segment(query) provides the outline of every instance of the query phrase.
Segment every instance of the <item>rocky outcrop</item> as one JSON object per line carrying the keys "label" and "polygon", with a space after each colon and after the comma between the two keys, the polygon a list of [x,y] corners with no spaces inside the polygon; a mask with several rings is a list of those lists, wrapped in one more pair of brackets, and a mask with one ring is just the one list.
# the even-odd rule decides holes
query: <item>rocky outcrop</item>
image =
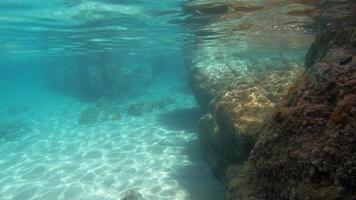
{"label": "rocky outcrop", "polygon": [[138,192],[134,190],[129,190],[125,192],[124,193],[121,199],[122,200],[143,200],[143,196]]}
{"label": "rocky outcrop", "polygon": [[121,119],[120,108],[120,107],[116,105],[117,104],[107,99],[102,98],[97,101],[94,106],[90,106],[82,111],[79,117],[78,122],[79,124],[86,125],[95,125],[103,122],[112,121],[117,121]]}
{"label": "rocky outcrop", "polygon": [[155,100],[148,100],[140,101],[135,103],[130,106],[129,107],[127,111],[129,115],[135,116],[139,116],[144,114],[147,113],[153,112],[155,110],[164,108],[176,102],[175,101],[173,98],[166,97],[168,98],[164,98]]}
{"label": "rocky outcrop", "polygon": [[[189,75],[189,81],[198,103],[204,109],[206,113],[199,122],[199,139],[202,151],[212,169],[213,173],[220,179],[224,179],[227,169],[232,165],[242,165],[247,159],[252,148],[267,117],[274,107],[287,92],[288,88],[302,72],[302,62],[307,48],[311,42],[310,35],[299,32],[298,25],[293,25],[295,18],[286,16],[281,17],[296,8],[291,6],[286,2],[282,2],[276,7],[271,3],[254,3],[230,2],[208,3],[191,1],[185,8],[189,12],[195,14],[187,20],[194,25],[193,29],[198,37],[195,46],[187,52]],[[306,24],[312,20],[308,17],[299,16],[298,20],[304,19]],[[310,5],[299,4],[298,9],[310,8]],[[285,13],[278,13],[282,6]],[[278,30],[278,34],[274,31]]]}
{"label": "rocky outcrop", "polygon": [[58,67],[52,66],[47,69],[47,74],[49,78],[50,84],[53,88],[62,92],[75,96],[87,99],[92,99],[97,100],[104,97],[107,98],[127,98],[129,95],[142,92],[146,88],[148,87],[153,78],[153,73],[152,68],[132,65],[122,66],[103,62],[104,58],[102,59],[94,57],[86,60],[79,60],[70,64],[64,64]]}
{"label": "rocky outcrop", "polygon": [[210,102],[207,114],[199,121],[199,138],[202,149],[215,175],[222,179],[224,176],[227,168],[232,164],[242,164],[247,160],[249,153],[253,146],[258,136],[260,128],[263,124],[265,119],[271,111],[274,106],[287,91],[288,87],[301,72],[299,67],[291,65],[288,69],[264,71],[242,76],[233,82],[225,89],[219,90],[225,92],[224,94],[217,96]]}
{"label": "rocky outcrop", "polygon": [[355,145],[356,137],[356,44],[355,3],[350,1],[325,1],[322,19],[325,23],[308,53],[306,60],[307,70],[289,90],[288,94],[273,112],[261,131],[244,170],[240,168],[230,168],[227,180],[230,199],[310,199],[314,200],[329,199],[356,199],[356,150]]}
{"label": "rocky outcrop", "polygon": [[[218,59],[224,56],[224,50],[213,56],[203,53],[200,60],[190,59],[190,81],[198,102],[208,113],[200,120],[199,137],[203,152],[216,176],[226,181],[228,199],[251,199],[262,200],[295,199],[356,199],[356,150],[355,146],[356,138],[356,60],[355,2],[346,0],[338,1],[321,1],[319,9],[310,8],[290,10],[285,13],[291,16],[307,15],[312,16],[320,15],[317,22],[322,25],[320,31],[305,58],[306,71],[301,75],[290,69],[291,61],[283,64],[272,64],[272,66],[286,66],[280,70],[269,68],[265,71],[259,67],[257,71],[249,70],[270,62],[251,66],[249,62],[230,64]],[[222,20],[220,13],[230,18],[235,13],[232,5],[223,6],[224,3],[193,7],[201,17],[207,12],[210,18],[214,16],[214,30],[220,30],[216,20]],[[243,29],[249,30],[258,27],[253,22],[245,25],[239,24],[239,32]],[[231,56],[230,60],[241,60],[240,57]],[[308,4],[312,1],[300,1],[301,4]],[[199,45],[200,49],[205,49],[204,45]],[[269,5],[264,5],[263,10],[267,9]],[[204,59],[209,63],[204,65]],[[256,56],[253,60],[259,60]],[[235,66],[241,69],[236,70]]]}

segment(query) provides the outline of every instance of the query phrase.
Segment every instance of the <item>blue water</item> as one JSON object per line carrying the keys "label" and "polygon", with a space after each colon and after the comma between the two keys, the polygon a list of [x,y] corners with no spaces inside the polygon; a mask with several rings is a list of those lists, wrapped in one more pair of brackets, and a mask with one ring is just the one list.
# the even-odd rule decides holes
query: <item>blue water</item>
{"label": "blue water", "polygon": [[[247,70],[246,59],[267,57],[269,61],[285,57],[291,57],[300,62],[312,37],[302,26],[311,22],[310,18],[295,16],[283,19],[277,15],[297,5],[282,4],[268,5],[269,1],[253,1],[257,3],[266,3],[267,9],[253,15],[249,11],[235,17],[227,16],[217,19],[215,13],[206,14],[190,8],[188,0],[122,0],[118,1],[110,0],[1,0],[0,5],[0,200],[54,200],[58,199],[105,200],[119,200],[126,191],[133,190],[139,192],[145,199],[156,200],[225,200],[223,183],[214,177],[200,152],[197,136],[197,125],[202,113],[188,84],[187,63],[193,61],[199,68],[206,68],[211,77],[219,76],[220,71],[234,64],[242,72]],[[145,106],[157,103],[156,107],[137,116],[130,114],[130,105],[143,102]],[[242,24],[241,30],[225,29],[233,24]],[[213,1],[194,1],[200,3]],[[275,27],[274,22],[282,25]]]}
{"label": "blue water", "polygon": [[[179,19],[182,1],[70,1],[64,0],[46,1],[42,0],[26,1],[5,0],[0,2],[0,59],[0,155],[0,200],[49,200],[62,199],[105,200],[120,199],[127,190],[136,190],[146,199],[223,199],[223,185],[214,178],[200,153],[196,133],[197,121],[201,113],[187,84],[185,66],[181,25],[168,23],[172,18]],[[155,70],[146,82],[142,75],[135,79],[135,72],[125,76],[128,85],[133,85],[130,91],[126,93],[126,88],[120,88],[118,97],[110,97],[120,108],[121,120],[111,120],[84,126],[78,122],[83,110],[95,105],[100,95],[92,91],[81,92],[73,89],[71,85],[60,88],[52,84],[48,74],[64,68],[89,67],[89,65],[110,65],[120,67],[124,70],[136,69]],[[133,103],[142,100],[158,99],[167,97],[174,98],[175,103],[164,108],[137,117],[129,115],[125,111]]]}

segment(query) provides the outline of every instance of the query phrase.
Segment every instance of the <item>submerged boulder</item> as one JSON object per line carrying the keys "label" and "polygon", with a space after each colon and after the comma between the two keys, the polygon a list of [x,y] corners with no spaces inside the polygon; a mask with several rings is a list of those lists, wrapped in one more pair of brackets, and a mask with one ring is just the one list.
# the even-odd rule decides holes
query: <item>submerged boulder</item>
{"label": "submerged boulder", "polygon": [[98,100],[94,106],[91,106],[82,111],[78,120],[79,125],[80,124],[87,125],[92,125],[103,122],[110,121],[116,121],[121,119],[120,111],[120,107],[118,106],[113,102],[109,100],[105,99],[101,98],[103,99]]}
{"label": "submerged boulder", "polygon": [[265,120],[275,105],[287,91],[288,87],[300,73],[300,68],[296,67],[297,66],[282,70],[271,70],[244,76],[235,81],[226,89],[224,94],[217,96],[210,102],[208,112],[200,121],[199,126],[199,138],[202,150],[209,163],[214,173],[218,178],[223,179],[228,167],[233,164],[243,164],[248,158],[250,152],[253,147]]}
{"label": "submerged boulder", "polygon": [[83,110],[79,118],[79,124],[81,124],[88,125],[98,123],[103,121],[107,121],[108,120],[108,116],[106,114],[102,115],[102,111],[100,108],[94,107],[90,107],[84,110]]}
{"label": "submerged boulder", "polygon": [[24,113],[30,110],[31,109],[27,106],[17,105],[12,106],[8,107],[5,111],[6,113],[12,116],[17,115],[23,114]]}
{"label": "submerged boulder", "polygon": [[283,57],[279,54],[273,54],[267,53],[237,57],[239,49],[229,47],[225,48],[218,47],[206,47],[202,46],[189,54],[188,59],[189,81],[198,104],[202,107],[206,114],[200,121],[198,126],[199,138],[201,149],[211,168],[216,177],[222,180],[225,176],[227,168],[234,164],[238,164],[242,165],[248,158],[249,154],[252,149],[265,120],[272,109],[281,99],[281,97],[287,93],[288,88],[302,72],[302,59],[303,52],[299,51],[285,53]]}
{"label": "submerged boulder", "polygon": [[174,103],[176,101],[172,98],[161,98],[163,99],[153,100],[146,100],[135,103],[130,106],[127,111],[128,113],[129,114],[133,116],[138,116],[142,115],[146,113],[152,112],[157,109],[161,109]]}
{"label": "submerged boulder", "polygon": [[143,196],[138,192],[134,190],[129,190],[125,192],[124,193],[121,199],[122,200],[143,200]]}
{"label": "submerged boulder", "polygon": [[97,100],[101,98],[125,98],[131,94],[139,93],[148,87],[153,78],[153,73],[152,69],[148,67],[132,66],[123,66],[104,63],[98,63],[95,57],[84,60],[79,60],[78,63],[66,64],[57,67],[53,66],[47,69],[47,73],[50,84],[53,88],[67,94],[83,98]]}
{"label": "submerged boulder", "polygon": [[[290,6],[288,1],[279,1],[278,11],[283,10],[285,14],[276,14],[272,4],[260,4],[265,14],[245,18],[240,11],[228,3],[194,4],[184,8],[193,14],[189,19],[198,38],[192,49],[187,53],[190,83],[198,103],[207,113],[199,122],[199,138],[203,153],[216,176],[226,182],[229,199],[283,200],[287,199],[356,199],[356,152],[355,145],[356,121],[355,106],[356,98],[355,54],[356,50],[355,25],[355,1],[341,0],[311,1],[292,1]],[[297,60],[303,61],[305,51],[314,38],[300,32],[301,26],[294,21],[304,22],[303,27],[319,27],[315,20],[324,24],[305,58],[306,72],[302,75],[300,68],[290,68],[291,63],[302,66]],[[241,17],[233,23],[219,23],[227,19],[237,18]],[[311,17],[321,14],[317,19]],[[316,7],[312,5],[321,4]]]}
{"label": "submerged boulder", "polygon": [[356,60],[356,40],[355,13],[351,11],[356,5],[353,1],[328,1],[325,5],[323,18],[326,22],[309,51],[306,60],[307,70],[290,89],[288,94],[272,113],[262,129],[258,140],[254,147],[244,170],[236,168],[231,170],[228,179],[229,199],[309,199],[313,200],[330,199],[356,199],[356,193]]}

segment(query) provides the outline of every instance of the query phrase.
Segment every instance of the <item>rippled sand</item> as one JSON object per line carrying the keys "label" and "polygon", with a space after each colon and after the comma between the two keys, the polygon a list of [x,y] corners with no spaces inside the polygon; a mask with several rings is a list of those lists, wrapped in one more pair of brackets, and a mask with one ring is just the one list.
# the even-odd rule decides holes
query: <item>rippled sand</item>
{"label": "rippled sand", "polygon": [[[48,91],[36,93],[32,90],[34,94],[31,99],[13,102],[10,94],[0,109],[0,117],[6,121],[20,121],[29,125],[32,130],[12,140],[0,140],[0,200],[29,200],[36,199],[47,200],[63,199],[67,200],[74,199],[108,199],[119,199],[124,191],[131,189],[137,190],[147,199],[153,200],[166,199],[206,199],[217,200],[223,197],[223,189],[219,182],[214,179],[200,154],[194,125],[196,125],[194,115],[198,115],[197,107],[191,95],[179,93],[171,94],[179,102],[168,108],[138,117],[133,117],[124,115],[120,121],[103,123],[93,126],[84,126],[78,125],[78,118],[81,111],[91,104],[52,93]],[[20,113],[10,113],[5,110],[11,104],[25,104],[30,108]],[[17,87],[16,91],[22,93]],[[14,88],[9,88],[10,93]],[[13,92],[12,96],[18,96]]]}

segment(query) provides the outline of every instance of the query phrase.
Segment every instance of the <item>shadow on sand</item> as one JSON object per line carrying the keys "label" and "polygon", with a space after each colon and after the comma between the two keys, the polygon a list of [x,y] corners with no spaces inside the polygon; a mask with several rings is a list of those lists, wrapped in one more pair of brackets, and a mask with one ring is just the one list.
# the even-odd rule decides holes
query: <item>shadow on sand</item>
{"label": "shadow on sand", "polygon": [[178,130],[176,131],[184,130],[190,132],[196,132],[197,128],[198,122],[203,113],[199,107],[192,107],[194,108],[183,109],[179,109],[163,113],[159,115],[159,120],[162,125],[163,126],[168,129],[173,130]]}
{"label": "shadow on sand", "polygon": [[225,192],[223,184],[218,180],[214,178],[212,173],[209,167],[201,154],[198,140],[195,140],[188,143],[184,149],[182,150],[182,154],[187,155],[189,160],[192,164],[183,165],[179,168],[173,173],[171,175],[183,189],[189,193],[189,200],[222,200],[226,199],[224,194]]}
{"label": "shadow on sand", "polygon": [[[223,185],[220,181],[214,178],[208,165],[204,159],[200,151],[198,138],[189,142],[188,142],[181,151],[181,154],[186,155],[190,163],[183,164],[175,169],[170,175],[183,189],[189,193],[188,200],[224,200],[225,198],[224,192],[225,192]],[[162,125],[167,129],[179,131],[185,131],[193,133],[197,133],[197,128],[198,122],[203,113],[198,106],[193,108],[185,109],[180,109],[160,114],[159,119]]]}

